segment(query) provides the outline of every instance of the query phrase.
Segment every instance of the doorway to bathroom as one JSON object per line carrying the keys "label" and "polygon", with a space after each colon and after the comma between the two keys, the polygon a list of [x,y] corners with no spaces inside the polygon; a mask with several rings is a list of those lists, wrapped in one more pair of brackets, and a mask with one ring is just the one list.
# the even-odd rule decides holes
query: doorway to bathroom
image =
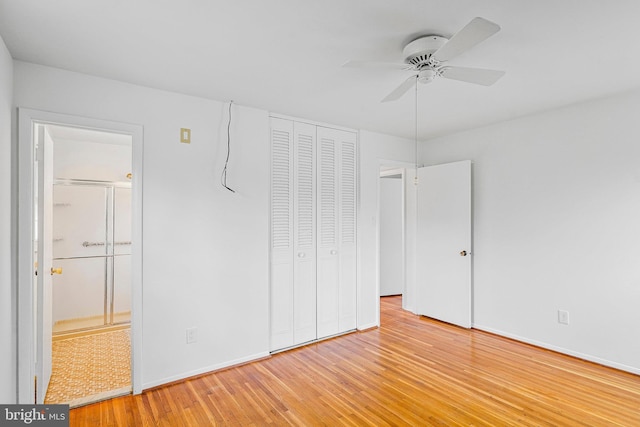
{"label": "doorway to bathroom", "polygon": [[[131,392],[131,343],[130,334],[131,312],[131,222],[132,136],[128,135],[52,124],[37,124],[38,148],[49,157],[36,159],[49,164],[36,169],[46,174],[37,194],[38,213],[34,223],[43,222],[35,228],[44,231],[39,238],[48,240],[35,248],[47,248],[43,256],[51,259],[50,277],[51,295],[43,295],[43,312],[50,313],[51,341],[49,345],[48,329],[42,333],[43,340],[35,345],[51,346],[51,370],[48,385],[41,386],[45,404],[65,403],[74,406]],[[50,353],[44,347],[41,354]]]}
{"label": "doorway to bathroom", "polygon": [[29,109],[18,108],[19,133],[18,274],[18,403],[65,403],[74,406],[142,390],[141,360],[142,266],[142,126]]}
{"label": "doorway to bathroom", "polygon": [[131,363],[132,251],[132,135],[50,123],[33,123],[33,143],[35,154],[33,168],[33,221],[34,241],[32,258],[35,287],[33,295],[35,330],[33,341],[36,362],[34,380],[36,403],[54,404],[63,403],[75,406],[131,392]]}

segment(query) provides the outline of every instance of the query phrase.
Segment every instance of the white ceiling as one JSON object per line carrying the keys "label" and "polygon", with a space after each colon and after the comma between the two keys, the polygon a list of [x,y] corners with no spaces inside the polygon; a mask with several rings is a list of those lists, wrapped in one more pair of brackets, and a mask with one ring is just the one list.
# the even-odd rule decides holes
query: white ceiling
{"label": "white ceiling", "polygon": [[355,70],[340,67],[349,59],[401,62],[403,44],[420,35],[435,34],[449,37],[478,15],[499,24],[503,30],[449,64],[506,70],[506,76],[489,88],[441,78],[419,89],[419,139],[427,138],[640,87],[640,0],[337,0],[135,0],[0,0],[0,33],[14,59],[46,65],[147,86],[259,108],[318,121],[414,138],[413,96],[411,92],[398,101],[384,104],[378,102],[407,77],[406,72],[389,70]]}

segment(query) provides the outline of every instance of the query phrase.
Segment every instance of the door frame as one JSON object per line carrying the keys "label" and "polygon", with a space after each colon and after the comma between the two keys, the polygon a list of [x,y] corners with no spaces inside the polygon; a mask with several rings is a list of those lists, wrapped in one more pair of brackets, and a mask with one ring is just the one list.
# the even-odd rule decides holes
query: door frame
{"label": "door frame", "polygon": [[[378,172],[376,180],[376,198],[375,253],[376,295],[378,302],[380,298],[380,234],[381,220],[380,216],[381,194],[380,190],[382,175],[387,171],[393,171],[394,174],[401,174],[403,197],[402,195],[403,235],[403,252],[402,256],[403,260],[403,296],[402,301],[403,309],[412,311],[413,307],[410,303],[414,297],[410,285],[409,263],[413,254],[408,244],[408,235],[409,219],[407,208],[407,201],[406,193],[407,185],[410,175],[409,171],[415,168],[415,163],[394,160],[378,159]],[[380,326],[380,304],[376,303],[376,324]]]}
{"label": "door frame", "polygon": [[35,334],[34,288],[35,283],[33,271],[34,235],[33,223],[34,211],[37,207],[34,201],[34,164],[36,157],[34,142],[34,124],[51,124],[72,127],[76,127],[128,135],[132,137],[132,303],[131,330],[131,369],[133,394],[140,394],[142,390],[142,276],[143,269],[142,222],[143,205],[142,201],[143,179],[143,126],[23,108],[18,108],[18,268],[17,272],[18,298],[17,341],[18,345],[17,364],[17,392],[18,404],[33,404],[35,393],[34,379],[36,358],[34,346]]}
{"label": "door frame", "polygon": [[378,204],[377,208],[378,222],[377,238],[378,264],[377,277],[378,275],[378,293],[381,294],[380,288],[381,284],[380,281],[382,262],[382,258],[380,254],[382,247],[380,239],[382,232],[382,217],[381,213],[383,200],[382,199],[382,179],[390,179],[386,177],[394,177],[400,175],[397,179],[400,183],[400,188],[401,198],[400,202],[401,208],[401,256],[402,267],[401,276],[401,294],[403,297],[406,293],[406,230],[406,206],[405,197],[406,175],[405,168],[400,168],[388,169],[385,167],[381,167],[378,182]]}

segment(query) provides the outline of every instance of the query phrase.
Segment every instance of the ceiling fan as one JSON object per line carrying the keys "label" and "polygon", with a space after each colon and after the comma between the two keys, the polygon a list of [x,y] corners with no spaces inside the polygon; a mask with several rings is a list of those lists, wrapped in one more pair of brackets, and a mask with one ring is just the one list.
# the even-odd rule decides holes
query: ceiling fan
{"label": "ceiling fan", "polygon": [[446,65],[446,62],[473,47],[499,31],[501,26],[480,17],[476,17],[449,39],[438,35],[429,35],[420,37],[407,44],[403,50],[405,64],[354,60],[346,62],[343,67],[360,68],[380,68],[406,70],[414,73],[384,98],[382,102],[394,101],[401,97],[418,82],[423,83],[430,83],[435,77],[440,77],[488,86],[492,85],[504,75],[504,71]]}

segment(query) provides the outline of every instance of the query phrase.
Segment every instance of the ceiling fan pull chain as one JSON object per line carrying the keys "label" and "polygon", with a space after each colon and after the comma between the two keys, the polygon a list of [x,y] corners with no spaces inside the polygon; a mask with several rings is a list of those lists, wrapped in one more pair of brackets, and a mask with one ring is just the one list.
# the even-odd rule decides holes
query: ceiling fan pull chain
{"label": "ceiling fan pull chain", "polygon": [[414,155],[415,165],[415,170],[414,185],[418,186],[418,83],[419,75],[416,75],[415,94],[415,134],[414,132],[415,138],[415,151]]}

